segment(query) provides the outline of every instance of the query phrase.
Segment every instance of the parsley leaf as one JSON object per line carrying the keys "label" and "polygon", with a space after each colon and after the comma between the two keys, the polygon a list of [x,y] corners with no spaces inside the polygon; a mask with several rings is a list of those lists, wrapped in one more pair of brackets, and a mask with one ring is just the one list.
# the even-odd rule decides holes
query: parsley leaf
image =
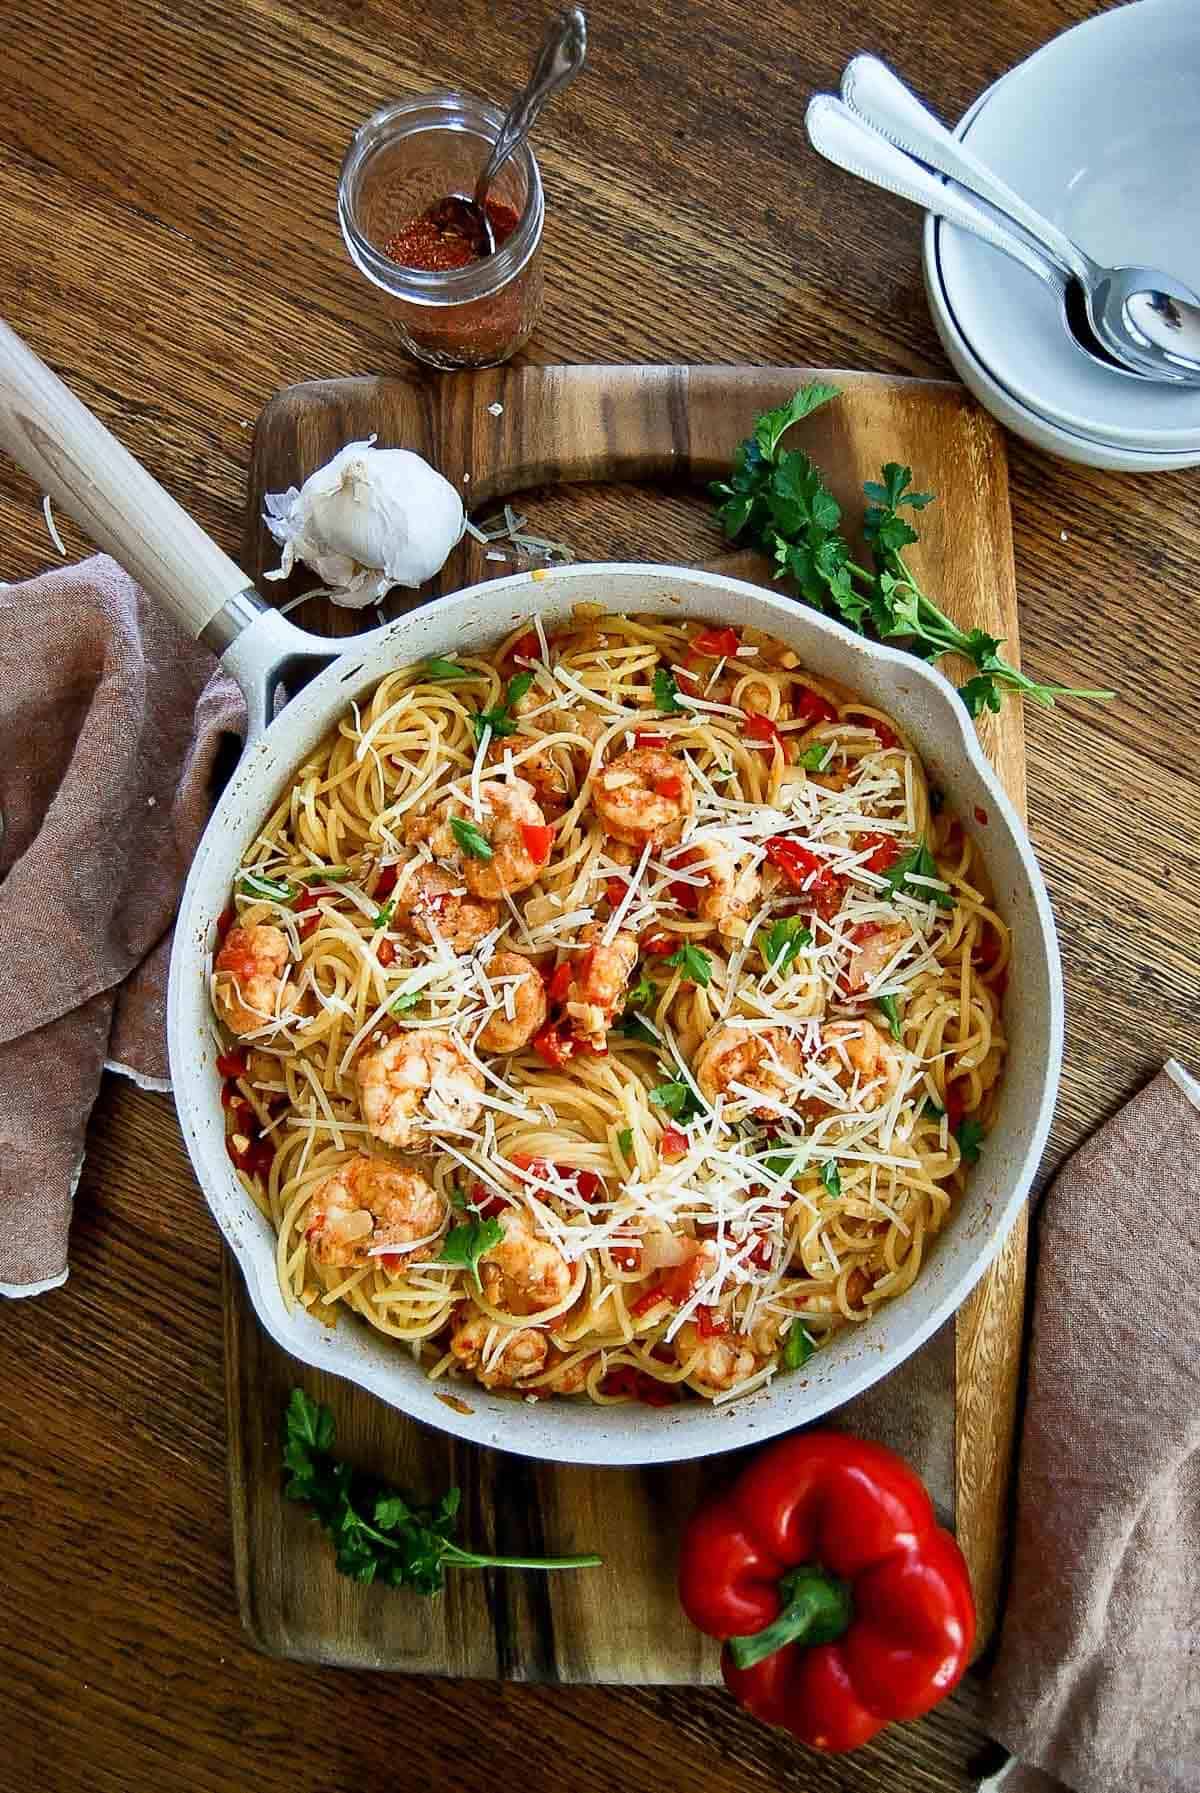
{"label": "parsley leaf", "polygon": [[972,1116],[965,1116],[960,1123],[955,1134],[960,1150],[962,1161],[967,1166],[973,1165],[979,1160],[981,1143],[985,1135],[985,1128]]}
{"label": "parsley leaf", "polygon": [[480,676],[448,659],[434,657],[424,663],[421,670],[424,677],[436,681],[445,681],[465,679]]}
{"label": "parsley leaf", "polygon": [[399,992],[389,1006],[389,1012],[396,1014],[407,1012],[414,1008],[421,999],[421,991],[417,990]]}
{"label": "parsley leaf", "polygon": [[678,703],[678,685],[673,673],[669,668],[660,667],[655,670],[653,681],[653,691],[655,708],[660,712],[666,714],[684,714],[684,707]]}
{"label": "parsley leaf", "polygon": [[484,862],[491,861],[493,857],[493,850],[486,838],[473,822],[459,817],[452,817],[450,824],[455,840],[462,851],[469,856]]}
{"label": "parsley leaf", "polygon": [[764,1167],[772,1176],[782,1179],[786,1177],[790,1181],[795,1173],[797,1165],[796,1157],[786,1157],[782,1155],[774,1155],[763,1159]]}
{"label": "parsley leaf", "polygon": [[372,921],[372,931],[378,931],[386,927],[396,907],[396,900],[394,897],[387,900],[376,913]]}
{"label": "parsley leaf", "polygon": [[1108,699],[1113,693],[1037,683],[999,656],[1000,642],[982,631],[964,631],[922,590],[902,557],[919,539],[913,521],[933,500],[933,494],[914,490],[912,470],[892,461],[883,467],[880,479],[864,484],[864,528],[870,566],[859,565],[842,530],[841,512],[819,469],[806,453],[781,447],[792,425],[838,395],[835,388],[814,383],[797,391],[789,404],[759,415],[752,434],[737,446],[728,478],[711,483],[716,516],[728,540],[740,539],[772,561],[776,578],[791,578],[804,602],[832,614],[857,633],[902,641],[916,655],[932,662],[951,652],[973,660],[977,672],[961,690],[972,716],[1000,706],[1004,692],[1016,692],[1047,705],[1067,696]]}
{"label": "parsley leaf", "polygon": [[775,921],[765,933],[761,949],[766,966],[781,975],[789,969],[801,952],[813,942],[812,932],[797,916],[788,916]]}
{"label": "parsley leaf", "polygon": [[820,1180],[826,1191],[834,1198],[840,1197],[842,1190],[839,1168],[836,1160],[828,1160],[821,1165]]}
{"label": "parsley leaf", "polygon": [[633,1134],[632,1129],[626,1128],[619,1131],[617,1138],[619,1148],[626,1160],[631,1157],[633,1144]]}
{"label": "parsley leaf", "polygon": [[944,1115],[946,1111],[931,1098],[927,1097],[921,1111],[922,1118],[929,1118],[940,1120]]}
{"label": "parsley leaf", "polygon": [[710,983],[712,968],[711,955],[689,942],[664,961],[668,967],[679,969],[684,979],[707,989]]}
{"label": "parsley leaf", "polygon": [[659,1086],[650,1092],[650,1102],[663,1109],[673,1117],[685,1123],[703,1113],[704,1109],[691,1085],[684,1080],[673,1080]]}
{"label": "parsley leaf", "polygon": [[616,1029],[623,1036],[637,1042],[652,1045],[656,1047],[660,1045],[659,1036],[653,1031],[640,1014],[631,1007],[627,1007],[623,1013]]}
{"label": "parsley leaf", "polygon": [[602,1559],[593,1555],[553,1559],[498,1557],[473,1553],[456,1543],[453,1535],[460,1504],[460,1489],[452,1486],[434,1507],[416,1507],[391,1485],[333,1456],[336,1432],[332,1411],[310,1399],[302,1388],[295,1387],[285,1410],[283,1465],[288,1474],[285,1496],[308,1506],[333,1543],[339,1572],[366,1585],[375,1581],[429,1595],[442,1591],[446,1567],[474,1568],[496,1566],[549,1569],[597,1566]]}
{"label": "parsley leaf", "polygon": [[793,1320],[784,1341],[781,1357],[781,1364],[784,1369],[793,1370],[803,1366],[812,1356],[814,1349],[814,1342],[799,1320]]}
{"label": "parsley leaf", "polygon": [[448,1197],[451,1207],[457,1210],[464,1210],[469,1206],[467,1196],[459,1176],[455,1176],[449,1186]]}
{"label": "parsley leaf", "polygon": [[518,702],[527,694],[533,683],[533,673],[523,671],[510,681],[503,704],[497,708],[478,712],[470,718],[477,745],[481,743],[486,729],[490,727],[493,737],[507,737],[517,732],[517,725],[511,714]]}
{"label": "parsley leaf", "polygon": [[820,770],[834,751],[833,743],[820,743],[806,749],[800,756],[798,764],[806,770]]}
{"label": "parsley leaf", "polygon": [[901,1020],[898,1005],[898,1001],[895,995],[886,995],[876,998],[876,1005],[887,1020],[892,1038],[898,1042],[902,1040]]}
{"label": "parsley leaf", "polygon": [[913,876],[936,879],[939,875],[937,865],[926,843],[922,841],[919,845],[901,856],[882,874],[886,888],[893,897],[902,891],[920,901],[931,902],[943,908],[954,908],[954,899],[951,892],[911,883]]}
{"label": "parsley leaf", "polygon": [[656,995],[655,986],[644,973],[637,983],[627,992],[627,1006],[638,1008],[648,1007],[655,1001]]}
{"label": "parsley leaf", "polygon": [[478,1288],[482,1287],[478,1267],[479,1261],[485,1253],[501,1242],[504,1236],[503,1228],[497,1219],[477,1219],[451,1228],[444,1241],[438,1262],[464,1267],[470,1271]]}

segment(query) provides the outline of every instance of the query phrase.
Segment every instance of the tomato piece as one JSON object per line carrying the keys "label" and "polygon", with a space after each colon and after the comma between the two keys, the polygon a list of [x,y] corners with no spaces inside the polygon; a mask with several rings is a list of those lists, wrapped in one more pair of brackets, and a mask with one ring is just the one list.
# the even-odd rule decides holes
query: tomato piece
{"label": "tomato piece", "polygon": [[474,1182],[469,1192],[469,1199],[483,1219],[493,1219],[507,1210],[508,1205],[499,1194],[490,1190],[483,1184]]}
{"label": "tomato piece", "polygon": [[629,886],[625,880],[617,877],[611,877],[606,881],[605,890],[606,899],[612,908],[618,908],[628,892]]}
{"label": "tomato piece", "polygon": [[883,750],[895,749],[899,744],[898,737],[891,728],[877,719],[872,719],[870,726],[880,741],[880,745]]}
{"label": "tomato piece", "polygon": [[696,1310],[696,1319],[699,1335],[703,1339],[709,1339],[728,1332],[730,1328],[729,1316],[724,1311],[711,1306],[701,1305]]}
{"label": "tomato piece", "polygon": [[385,938],[379,942],[376,952],[377,959],[381,966],[386,967],[391,965],[395,958],[395,947],[393,943]]}
{"label": "tomato piece", "polygon": [[666,956],[671,954],[678,948],[678,937],[669,933],[658,931],[647,934],[640,940],[640,951],[651,956]]}
{"label": "tomato piece", "polygon": [[231,904],[221,912],[217,920],[217,935],[218,945],[222,944],[225,937],[236,921],[236,909]]}
{"label": "tomato piece", "polygon": [[669,1385],[660,1383],[653,1377],[631,1365],[620,1365],[607,1372],[600,1384],[601,1392],[611,1396],[624,1396],[655,1407],[662,1407],[673,1403],[677,1398],[676,1391]]}
{"label": "tomato piece", "polygon": [[578,1043],[561,1023],[545,1025],[532,1041],[533,1049],[551,1069],[562,1069],[574,1057]]}
{"label": "tomato piece", "polygon": [[741,644],[739,634],[731,627],[706,629],[692,639],[689,648],[690,652],[713,658],[726,658],[734,656]]}
{"label": "tomato piece", "polygon": [[398,880],[400,867],[396,865],[389,865],[382,868],[380,872],[372,894],[376,898],[385,897],[391,893]]}
{"label": "tomato piece", "polygon": [[609,1248],[610,1256],[617,1267],[626,1272],[635,1272],[640,1268],[643,1248],[639,1240],[630,1242],[613,1242]]}
{"label": "tomato piece", "polygon": [[573,975],[573,968],[570,961],[565,961],[554,970],[549,981],[547,991],[549,1002],[560,1006],[566,1002]]}
{"label": "tomato piece", "polygon": [[857,844],[860,850],[867,848],[871,849],[869,856],[863,862],[866,869],[881,874],[887,871],[901,856],[901,846],[895,836],[882,834],[877,832],[870,832],[859,836]]}
{"label": "tomato piece", "polygon": [[681,776],[677,772],[656,777],[653,781],[653,788],[656,795],[666,800],[677,801],[682,798],[684,788]]}
{"label": "tomato piece", "polygon": [[507,658],[540,661],[541,645],[536,632],[528,631],[517,638],[508,651]]}
{"label": "tomato piece", "polygon": [[[685,913],[693,915],[698,913],[702,891],[702,886],[682,880],[677,880],[669,883],[668,890],[672,899]],[[694,849],[689,849],[665,862],[673,869],[689,869],[696,863],[698,856]]]}
{"label": "tomato piece", "polygon": [[399,1252],[380,1253],[376,1261],[385,1269],[391,1271],[400,1267],[404,1261],[404,1254]]}
{"label": "tomato piece", "polygon": [[810,688],[804,687],[795,700],[796,714],[800,720],[811,726],[819,722],[831,722],[836,720],[838,713],[836,707],[820,694]]}
{"label": "tomato piece", "polygon": [[519,827],[525,847],[534,863],[539,866],[545,865],[549,859],[555,830],[547,824],[538,825],[522,822]]}
{"label": "tomato piece", "polygon": [[586,1169],[568,1170],[564,1173],[574,1178],[581,1198],[588,1203],[604,1199],[607,1193],[603,1179],[596,1173]]}
{"label": "tomato piece", "polygon": [[826,859],[810,850],[794,837],[777,837],[767,840],[765,850],[767,858],[782,871],[794,888],[804,890],[806,894],[821,888],[834,876]]}
{"label": "tomato piece", "polygon": [[670,738],[665,734],[654,730],[635,730],[634,735],[635,748],[658,747],[664,746]]}
{"label": "tomato piece", "polygon": [[245,1077],[248,1069],[248,1065],[245,1055],[240,1052],[232,1052],[219,1055],[216,1061],[216,1068],[221,1078],[234,1079]]}
{"label": "tomato piece", "polygon": [[664,1272],[661,1287],[669,1300],[676,1306],[683,1306],[695,1292],[709,1266],[709,1258],[703,1250],[697,1250],[690,1258]]}
{"label": "tomato piece", "polygon": [[688,1138],[685,1132],[669,1124],[663,1131],[660,1147],[662,1157],[669,1162],[674,1162],[685,1156],[688,1149]]}
{"label": "tomato piece", "polygon": [[631,1317],[637,1319],[644,1317],[668,1300],[665,1288],[665,1282],[659,1282],[646,1291],[634,1302],[629,1311]]}
{"label": "tomato piece", "polygon": [[769,717],[756,713],[747,713],[743,733],[745,737],[755,746],[773,749],[776,743],[783,747],[783,739],[777,726]]}

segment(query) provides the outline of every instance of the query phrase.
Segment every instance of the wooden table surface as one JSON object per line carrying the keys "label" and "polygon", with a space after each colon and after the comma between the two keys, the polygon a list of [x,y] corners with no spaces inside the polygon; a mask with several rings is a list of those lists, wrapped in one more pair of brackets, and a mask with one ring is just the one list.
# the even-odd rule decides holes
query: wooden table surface
{"label": "wooden table surface", "polygon": [[[315,1671],[258,1657],[239,1635],[228,1563],[217,1239],[184,1162],[169,1101],[109,1080],[93,1118],[64,1289],[5,1309],[0,1337],[0,1581],[8,1614],[0,1649],[4,1786],[109,1793],[165,1788],[299,1793],[564,1782],[576,1793],[668,1787],[963,1789],[985,1738],[977,1687],[847,1762],[822,1762],[736,1714],[722,1695],[442,1683]],[[6,102],[0,127],[0,309],[228,549],[238,550],[249,424],[275,387],[299,379],[397,368],[388,330],[345,258],[333,214],[337,163],[353,126],[386,98],[456,84],[502,100],[547,10],[536,0],[121,0],[35,0],[0,16]],[[947,376],[921,291],[916,214],[818,163],[802,139],[804,100],[866,46],[895,61],[947,117],[1048,36],[1098,9],[1087,0],[998,0],[965,14],[958,1],[774,0],[613,0],[594,17],[589,71],[544,119],[538,142],[548,193],[546,313],[528,355],[538,360],[806,363]],[[1051,1164],[1174,1052],[1199,1062],[1200,791],[1193,776],[1200,655],[1200,473],[1135,478],[1068,468],[1014,442],[1011,457],[1024,664],[1047,677],[1120,688],[1114,705],[1028,714],[1030,820],[1061,926],[1068,990],[1068,1052]],[[692,497],[614,491],[596,557],[676,558],[694,549],[700,511]],[[32,484],[0,466],[0,579],[16,580],[55,561]],[[536,513],[570,538],[570,497],[546,493]],[[64,523],[72,558],[88,545]]]}

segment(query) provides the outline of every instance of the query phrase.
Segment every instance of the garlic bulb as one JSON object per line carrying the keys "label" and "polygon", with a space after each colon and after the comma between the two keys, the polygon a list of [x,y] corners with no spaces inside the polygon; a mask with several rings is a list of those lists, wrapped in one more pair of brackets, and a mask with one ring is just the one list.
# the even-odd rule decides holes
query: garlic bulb
{"label": "garlic bulb", "polygon": [[463,501],[448,481],[416,453],[402,449],[375,449],[374,438],[348,444],[297,488],[265,496],[264,522],[283,550],[280,568],[265,575],[268,579],[286,579],[298,559],[316,571],[334,602],[357,609],[381,598],[395,585],[417,588],[439,570],[465,530]]}

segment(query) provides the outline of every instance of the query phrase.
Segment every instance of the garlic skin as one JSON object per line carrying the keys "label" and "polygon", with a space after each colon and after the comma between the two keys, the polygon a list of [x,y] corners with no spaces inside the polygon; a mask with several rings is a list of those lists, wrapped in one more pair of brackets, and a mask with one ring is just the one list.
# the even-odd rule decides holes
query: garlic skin
{"label": "garlic skin", "polygon": [[375,449],[375,436],[348,444],[297,488],[265,496],[264,522],[283,549],[280,568],[264,576],[271,580],[287,578],[298,559],[313,569],[337,604],[359,609],[382,598],[394,585],[417,588],[437,573],[464,532],[465,514],[461,498],[448,481],[416,453],[402,449]]}

